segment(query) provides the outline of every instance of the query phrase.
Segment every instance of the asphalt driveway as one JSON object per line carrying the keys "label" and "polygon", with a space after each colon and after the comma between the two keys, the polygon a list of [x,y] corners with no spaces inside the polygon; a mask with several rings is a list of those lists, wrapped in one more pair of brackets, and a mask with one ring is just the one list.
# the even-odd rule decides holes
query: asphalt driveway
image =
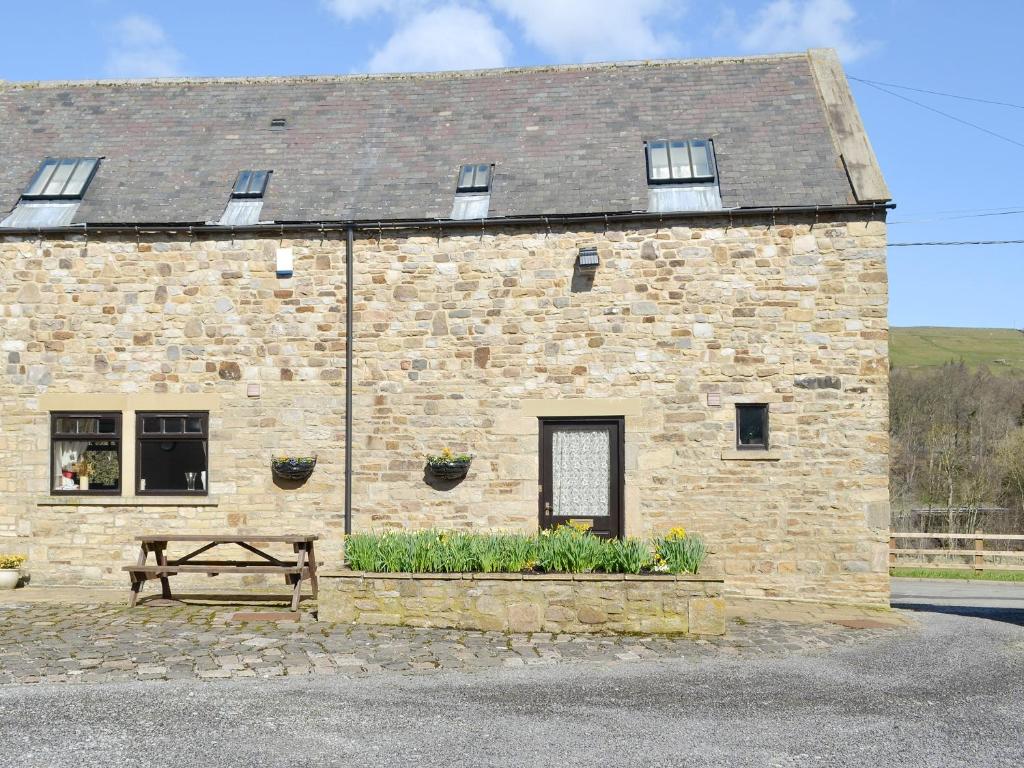
{"label": "asphalt driveway", "polygon": [[975,581],[947,579],[892,579],[892,603],[894,607],[919,612],[946,613],[1005,621],[1024,626],[1024,582]]}
{"label": "asphalt driveway", "polygon": [[900,582],[895,593],[921,626],[847,646],[767,658],[704,657],[674,661],[557,665],[413,676],[395,674],[353,679],[311,676],[281,679],[16,686],[0,688],[0,740],[4,754],[19,766],[350,766],[785,766],[1019,766],[1024,760],[1024,628],[1013,611],[1024,589],[994,598],[1012,603],[985,617],[970,614],[986,608],[952,604],[927,609],[939,599],[963,599]]}

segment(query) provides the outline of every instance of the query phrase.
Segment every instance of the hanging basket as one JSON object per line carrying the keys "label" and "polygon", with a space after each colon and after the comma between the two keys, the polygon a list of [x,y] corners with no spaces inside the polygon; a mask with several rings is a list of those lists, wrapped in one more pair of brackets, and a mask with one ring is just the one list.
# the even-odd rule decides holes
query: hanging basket
{"label": "hanging basket", "polygon": [[471,465],[471,459],[462,461],[428,462],[427,467],[427,471],[432,475],[439,478],[449,480],[459,479],[465,477]]}
{"label": "hanging basket", "polygon": [[286,480],[299,481],[309,478],[317,463],[316,455],[309,457],[272,457],[272,471],[275,477]]}

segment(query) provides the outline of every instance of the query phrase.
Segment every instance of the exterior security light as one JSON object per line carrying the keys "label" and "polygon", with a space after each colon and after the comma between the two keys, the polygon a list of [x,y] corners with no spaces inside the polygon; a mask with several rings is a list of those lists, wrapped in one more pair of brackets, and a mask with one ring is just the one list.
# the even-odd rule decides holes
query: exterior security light
{"label": "exterior security light", "polygon": [[591,272],[596,271],[599,265],[599,257],[596,247],[579,248],[577,264],[581,270]]}
{"label": "exterior security light", "polygon": [[276,256],[276,276],[279,278],[289,278],[293,276],[293,265],[294,261],[292,248],[281,247],[277,249]]}

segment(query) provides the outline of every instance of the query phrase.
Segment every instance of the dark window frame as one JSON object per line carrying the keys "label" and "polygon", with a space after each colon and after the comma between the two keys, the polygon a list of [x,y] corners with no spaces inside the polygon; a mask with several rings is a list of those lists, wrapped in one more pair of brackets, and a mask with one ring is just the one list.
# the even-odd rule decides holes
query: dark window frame
{"label": "dark window frame", "polygon": [[[669,139],[658,138],[645,141],[645,155],[648,185],[663,185],[668,184],[683,185],[716,183],[718,178],[717,165],[713,140],[709,138]],[[676,177],[672,175],[673,162],[671,144],[685,141],[687,149],[687,162],[692,175],[688,177]],[[669,176],[665,178],[653,178],[653,164],[651,159],[652,145],[664,142],[668,161]],[[694,169],[693,158],[692,142],[703,142],[707,144],[708,150],[708,163],[710,175],[697,176],[693,174]]]}
{"label": "dark window frame", "polygon": [[[122,413],[114,411],[52,411],[50,415],[49,470],[48,484],[50,488],[50,494],[54,496],[122,496],[123,482],[123,442]],[[53,489],[55,475],[54,458],[54,441],[59,440],[81,440],[84,439],[117,443],[118,485],[116,489]],[[57,431],[57,420],[65,418],[111,418],[115,419],[115,431],[111,433],[65,433]]]}
{"label": "dark window frame", "polygon": [[232,188],[231,197],[235,199],[262,199],[265,195],[273,170],[265,170],[255,169],[240,171]]}
{"label": "dark window frame", "polygon": [[[589,430],[599,426],[609,430],[612,437],[609,472],[611,506],[607,532],[594,531],[596,535],[619,539],[625,537],[625,416],[591,416],[586,417],[542,417],[538,418],[539,459],[538,529],[542,531],[556,523],[556,517],[548,514],[545,505],[552,501],[553,482],[553,468],[550,460],[552,448],[553,432],[556,428]],[[575,516],[557,516],[557,523],[566,523]],[[590,517],[581,514],[577,519]]]}
{"label": "dark window frame", "polygon": [[[478,194],[489,193],[493,178],[494,164],[480,163],[466,163],[459,166],[457,181],[456,192],[462,194]],[[462,185],[462,179],[465,173],[465,169],[470,167],[473,169],[471,183],[467,185]],[[479,183],[478,178],[481,166],[486,167],[486,178],[484,183]]]}
{"label": "dark window frame", "polygon": [[[135,494],[139,496],[208,496],[211,476],[209,445],[209,411],[136,411]],[[189,491],[182,489],[156,490],[150,489],[141,490],[142,470],[142,443],[147,442],[201,441],[206,443],[206,481],[202,490]],[[197,433],[163,431],[156,433],[143,431],[144,418],[188,418],[197,417],[201,419],[201,431]]]}
{"label": "dark window frame", "polygon": [[[45,157],[21,196],[25,200],[35,201],[58,200],[82,200],[97,172],[102,158],[96,157]],[[75,161],[75,165],[64,184],[60,193],[52,194],[41,192],[31,193],[31,191],[45,174],[46,181],[43,185],[44,190],[61,164],[70,161]],[[82,162],[91,162],[92,166],[80,189],[74,193],[64,193]],[[47,168],[49,163],[53,163],[52,168]]]}
{"label": "dark window frame", "polygon": [[[769,450],[770,442],[770,434],[769,405],[766,403],[737,403],[735,407],[736,412],[735,416],[736,446],[736,450],[747,451],[765,451]],[[763,442],[759,443],[753,443],[743,444],[741,441],[740,424],[740,414],[743,409],[761,409]]]}

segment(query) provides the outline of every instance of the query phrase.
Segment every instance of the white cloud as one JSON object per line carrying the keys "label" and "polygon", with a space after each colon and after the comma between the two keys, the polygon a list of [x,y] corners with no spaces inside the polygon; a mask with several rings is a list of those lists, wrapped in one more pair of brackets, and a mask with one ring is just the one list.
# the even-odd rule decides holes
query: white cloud
{"label": "white cloud", "polygon": [[851,33],[850,27],[856,16],[856,12],[846,0],[772,0],[757,13],[753,27],[739,34],[739,42],[742,48],[748,51],[767,52],[800,50],[811,47],[833,47],[845,61],[852,61],[863,56],[874,47],[873,43],[857,40]]}
{"label": "white cloud", "polygon": [[113,43],[107,57],[106,70],[110,76],[127,78],[148,77],[170,77],[182,74],[183,55],[171,44],[161,27],[152,20],[140,15],[132,15],[120,19],[113,27]]}
{"label": "white cloud", "polygon": [[381,13],[395,13],[420,4],[413,0],[322,0],[323,5],[333,14],[342,20],[348,22],[358,19],[365,18]]}
{"label": "white cloud", "polygon": [[638,59],[662,57],[678,51],[680,43],[674,36],[663,31],[682,14],[682,4],[674,0],[491,0],[491,4],[520,25],[526,40],[557,61],[593,61],[623,59]]}
{"label": "white cloud", "polygon": [[512,45],[503,32],[496,27],[489,16],[474,9],[454,4],[417,13],[402,21],[397,29],[381,48],[375,52],[369,63],[369,70],[375,72],[426,71],[503,67]]}

